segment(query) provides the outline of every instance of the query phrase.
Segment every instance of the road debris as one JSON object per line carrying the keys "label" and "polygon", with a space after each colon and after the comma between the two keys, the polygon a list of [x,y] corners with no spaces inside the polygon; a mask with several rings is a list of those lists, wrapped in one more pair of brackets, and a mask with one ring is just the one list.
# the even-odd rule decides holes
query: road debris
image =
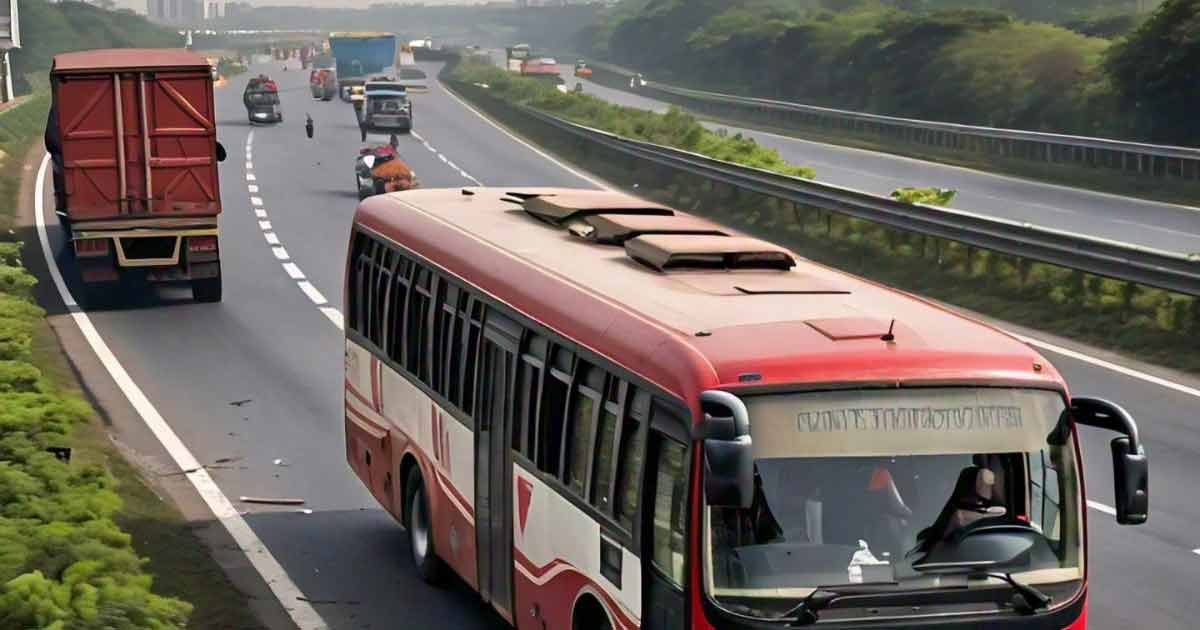
{"label": "road debris", "polygon": [[252,399],[243,399],[241,400],[232,401],[228,404],[236,407],[240,407],[249,403],[252,402]]}
{"label": "road debris", "polygon": [[241,496],[239,501],[247,503],[283,505],[301,505],[305,503],[305,499],[295,498],[282,498],[260,497],[255,497]]}
{"label": "road debris", "polygon": [[301,514],[310,515],[313,513],[313,509],[304,508],[296,510],[296,512]]}
{"label": "road debris", "polygon": [[286,467],[290,465],[283,459],[279,458],[276,459],[272,461],[275,466],[281,466]]}

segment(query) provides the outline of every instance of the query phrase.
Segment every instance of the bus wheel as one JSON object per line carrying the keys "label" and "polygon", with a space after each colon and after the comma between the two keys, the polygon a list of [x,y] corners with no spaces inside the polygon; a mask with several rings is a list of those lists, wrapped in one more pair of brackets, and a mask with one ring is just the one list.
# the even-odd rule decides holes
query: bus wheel
{"label": "bus wheel", "polygon": [[444,573],[444,566],[441,559],[437,556],[431,524],[430,512],[422,478],[419,472],[414,470],[409,479],[406,491],[409,518],[406,527],[409,534],[412,559],[422,580],[433,585],[441,581]]}
{"label": "bus wheel", "polygon": [[213,278],[208,278],[193,280],[191,284],[193,299],[198,302],[206,303],[219,302],[222,298],[222,283],[220,275]]}

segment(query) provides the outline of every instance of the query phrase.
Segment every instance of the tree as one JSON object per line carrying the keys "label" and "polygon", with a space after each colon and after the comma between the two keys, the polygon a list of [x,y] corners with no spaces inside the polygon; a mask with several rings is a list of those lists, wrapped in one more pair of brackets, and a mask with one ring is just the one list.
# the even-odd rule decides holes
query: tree
{"label": "tree", "polygon": [[1154,141],[1175,144],[1200,144],[1200,92],[1197,88],[1200,83],[1200,0],[1167,0],[1135,31],[1112,46],[1106,55],[1105,65],[1122,111],[1132,120],[1138,132]]}

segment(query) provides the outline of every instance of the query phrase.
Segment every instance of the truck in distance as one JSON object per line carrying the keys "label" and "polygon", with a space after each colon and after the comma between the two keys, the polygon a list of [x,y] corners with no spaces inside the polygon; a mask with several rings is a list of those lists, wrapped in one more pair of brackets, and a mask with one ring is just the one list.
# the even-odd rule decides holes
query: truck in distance
{"label": "truck in distance", "polygon": [[390,33],[372,32],[335,32],[330,34],[329,41],[331,52],[335,60],[339,92],[344,100],[349,100],[349,88],[356,85],[362,86],[370,76],[381,72],[395,64],[397,53],[396,35]]}
{"label": "truck in distance", "polygon": [[52,103],[47,123],[46,144],[53,160],[56,208],[68,233],[89,303],[104,297],[114,284],[140,278],[153,283],[190,283],[194,299],[207,303],[221,300],[221,276],[217,218],[221,208],[217,162],[224,159],[224,149],[217,143],[211,66],[204,57],[183,49],[104,49],[55,55],[50,74]]}

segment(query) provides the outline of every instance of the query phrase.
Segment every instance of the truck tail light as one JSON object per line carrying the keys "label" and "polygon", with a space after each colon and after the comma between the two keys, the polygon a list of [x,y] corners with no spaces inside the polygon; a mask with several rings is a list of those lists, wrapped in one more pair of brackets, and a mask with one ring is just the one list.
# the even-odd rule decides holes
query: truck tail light
{"label": "truck tail light", "polygon": [[217,249],[217,237],[213,236],[204,236],[200,237],[189,237],[187,243],[188,251],[192,253],[207,252],[215,252]]}
{"label": "truck tail light", "polygon": [[82,257],[96,257],[109,255],[109,239],[105,238],[96,238],[94,239],[78,239],[73,242],[75,249],[76,255]]}

